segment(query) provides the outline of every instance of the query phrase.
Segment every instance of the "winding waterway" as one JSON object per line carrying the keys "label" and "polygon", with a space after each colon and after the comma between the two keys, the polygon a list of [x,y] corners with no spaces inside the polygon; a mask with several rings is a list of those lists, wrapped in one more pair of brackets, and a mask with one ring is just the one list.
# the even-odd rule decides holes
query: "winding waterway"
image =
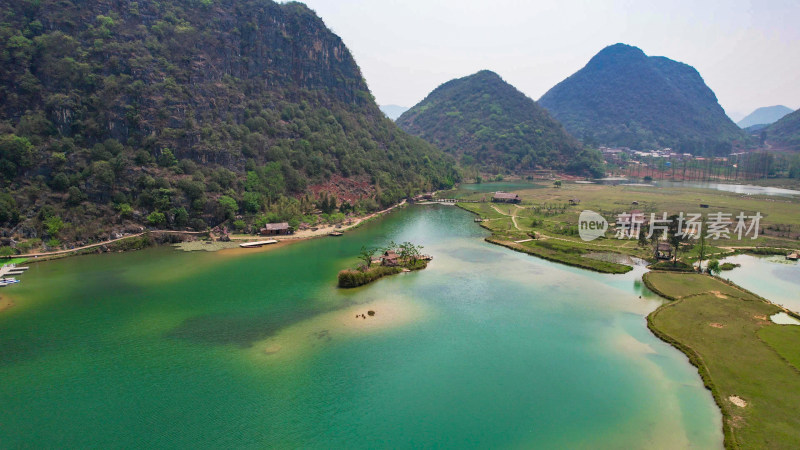
{"label": "winding waterway", "polygon": [[724,258],[721,262],[729,262],[742,266],[729,271],[723,271],[720,276],[729,280],[775,303],[800,314],[800,262],[787,260],[783,255],[767,256],[755,256],[743,254]]}
{"label": "winding waterway", "polygon": [[[0,313],[0,441],[3,447],[190,447],[226,446],[332,448],[486,447],[709,448],[722,446],[721,417],[695,370],[681,353],[654,337],[646,328],[645,318],[661,301],[640,288],[641,267],[626,275],[604,275],[556,264],[485,243],[484,233],[463,210],[430,205],[405,208],[337,238],[318,239],[267,250],[185,254],[167,247],[126,254],[104,254],[33,265],[20,284],[1,293],[12,297],[15,306]],[[425,271],[394,276],[353,291],[335,289],[336,271],[353,263],[361,245],[382,245],[391,240],[419,242],[434,259]],[[375,317],[355,318],[371,309]]]}

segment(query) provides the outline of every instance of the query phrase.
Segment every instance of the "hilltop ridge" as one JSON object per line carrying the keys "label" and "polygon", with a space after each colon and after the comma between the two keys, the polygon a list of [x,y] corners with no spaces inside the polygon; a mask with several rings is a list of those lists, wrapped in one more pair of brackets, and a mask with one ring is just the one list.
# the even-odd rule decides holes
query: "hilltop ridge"
{"label": "hilltop ridge", "polygon": [[541,169],[557,169],[579,174],[601,175],[603,171],[601,158],[597,152],[585,148],[574,138],[543,108],[505,81],[497,74],[488,70],[483,70],[471,75],[448,81],[435,89],[424,99],[399,117],[396,123],[406,131],[427,140],[460,159],[463,166],[472,166],[496,172],[503,170],[523,172]]}
{"label": "hilltop ridge", "polygon": [[727,116],[711,90],[693,67],[664,57],[647,56],[640,48],[624,44],[615,44],[600,50],[584,67],[555,86],[542,96],[539,102],[574,135],[591,144],[604,144],[643,148],[658,146],[674,147],[690,153],[726,153],[731,150],[733,142],[744,138],[744,134]]}

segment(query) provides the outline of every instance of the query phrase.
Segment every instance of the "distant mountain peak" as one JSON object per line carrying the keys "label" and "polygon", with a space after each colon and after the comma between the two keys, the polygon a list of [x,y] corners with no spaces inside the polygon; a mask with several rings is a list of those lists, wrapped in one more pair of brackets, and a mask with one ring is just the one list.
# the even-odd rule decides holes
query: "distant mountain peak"
{"label": "distant mountain peak", "polygon": [[733,140],[744,137],[738,127],[726,116],[715,95],[693,67],[661,56],[647,56],[640,48],[620,43],[603,48],[580,70],[549,90],[538,102],[557,119],[562,122],[568,131],[590,144],[604,144],[643,148],[656,146],[681,147],[686,151],[695,152],[711,147],[723,153]]}
{"label": "distant mountain peak", "polygon": [[647,59],[647,56],[640,48],[622,43],[618,43],[606,47],[599,52],[590,60],[589,64],[596,64],[602,62],[609,62],[623,60]]}
{"label": "distant mountain peak", "polygon": [[563,170],[580,173],[602,174],[602,163],[599,156],[587,151],[550,116],[547,111],[492,71],[483,70],[474,74],[446,82],[435,89],[422,101],[403,114],[397,121],[400,127],[433,143],[447,152],[459,156],[465,166],[475,165],[483,170],[500,168],[516,172],[523,172],[542,168]]}
{"label": "distant mountain peak", "polygon": [[479,71],[472,75],[464,78],[468,78],[472,77],[476,78],[493,79],[498,81],[502,81],[502,77],[496,73],[490,70],[485,69]]}
{"label": "distant mountain peak", "polygon": [[736,123],[742,128],[747,128],[756,125],[769,125],[776,122],[785,116],[793,112],[793,110],[783,105],[777,105],[773,106],[762,107],[758,108],[738,122]]}

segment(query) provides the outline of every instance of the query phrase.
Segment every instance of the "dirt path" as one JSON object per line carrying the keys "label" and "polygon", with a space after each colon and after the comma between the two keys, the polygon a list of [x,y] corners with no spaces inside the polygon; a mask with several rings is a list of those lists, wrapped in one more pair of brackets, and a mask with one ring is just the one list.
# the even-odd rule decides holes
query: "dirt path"
{"label": "dirt path", "polygon": [[[355,218],[351,224],[337,228],[333,225],[320,228],[315,231],[309,230],[298,231],[294,235],[286,236],[281,236],[281,240],[298,240],[305,239],[327,235],[334,231],[342,231],[356,227],[361,223],[372,218],[386,213],[397,207],[404,205],[407,201],[403,201],[386,209],[359,218]],[[56,251],[15,255],[3,259],[18,258],[33,258],[62,255],[110,244],[126,239],[142,236],[145,232],[141,232],[114,239],[69,249]],[[196,235],[203,234],[207,232],[198,232],[167,230],[154,230],[149,233],[168,233],[173,234]],[[248,236],[235,236],[231,239],[245,241],[249,240],[260,239],[260,237]]]}
{"label": "dirt path", "polygon": [[[126,239],[142,236],[146,232],[140,232],[140,233],[129,235],[114,239],[100,242],[70,249],[48,252],[13,255],[12,258],[35,258],[39,257],[60,255],[110,244],[116,242]],[[155,230],[149,232],[152,233],[188,234],[190,235],[201,234],[200,232],[176,231],[172,230]]]}
{"label": "dirt path", "polygon": [[315,231],[310,230],[300,230],[291,235],[285,236],[281,236],[281,240],[304,239],[328,235],[332,232],[337,231],[345,231],[353,228],[365,221],[377,216],[387,213],[396,208],[405,204],[407,200],[404,200],[399,203],[381,211],[376,212],[363,217],[353,219],[352,223],[338,228],[334,225],[319,228]]}
{"label": "dirt path", "polygon": [[512,214],[508,214],[501,211],[494,205],[490,206],[497,212],[502,215],[511,217],[513,225],[518,231],[522,231],[519,227],[516,221],[516,213],[520,207],[516,205],[514,205],[516,208],[514,213]]}

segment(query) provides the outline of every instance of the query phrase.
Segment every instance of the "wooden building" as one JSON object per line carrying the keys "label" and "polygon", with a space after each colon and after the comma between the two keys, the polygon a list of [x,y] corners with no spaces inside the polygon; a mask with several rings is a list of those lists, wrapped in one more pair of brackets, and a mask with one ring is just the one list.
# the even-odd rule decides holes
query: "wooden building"
{"label": "wooden building", "polygon": [[520,197],[516,194],[497,191],[494,195],[491,202],[510,203],[520,203],[521,201]]}
{"label": "wooden building", "polygon": [[399,262],[400,257],[394,250],[389,250],[384,252],[384,253],[381,257],[381,265],[386,266],[398,266],[400,261]]}
{"label": "wooden building", "polygon": [[672,248],[669,243],[665,242],[659,242],[656,247],[655,256],[657,259],[668,260],[672,259]]}
{"label": "wooden building", "polygon": [[262,236],[273,235],[286,235],[291,234],[291,230],[287,222],[280,223],[270,223],[265,225],[265,227],[260,229],[260,233]]}

